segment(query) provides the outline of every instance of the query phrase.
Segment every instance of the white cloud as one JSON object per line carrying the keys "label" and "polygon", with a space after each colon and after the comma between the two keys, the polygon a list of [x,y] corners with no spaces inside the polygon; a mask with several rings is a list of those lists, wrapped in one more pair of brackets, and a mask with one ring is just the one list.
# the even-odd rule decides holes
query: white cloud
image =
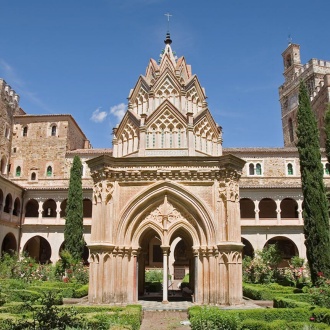
{"label": "white cloud", "polygon": [[120,103],[120,104],[113,106],[110,109],[110,114],[116,116],[119,121],[123,118],[124,114],[125,114],[127,105],[123,103]]}
{"label": "white cloud", "polygon": [[100,111],[101,108],[100,107],[96,109],[93,113],[91,118],[90,119],[95,122],[98,123],[99,123],[103,122],[106,117],[107,117],[107,113],[104,111]]}

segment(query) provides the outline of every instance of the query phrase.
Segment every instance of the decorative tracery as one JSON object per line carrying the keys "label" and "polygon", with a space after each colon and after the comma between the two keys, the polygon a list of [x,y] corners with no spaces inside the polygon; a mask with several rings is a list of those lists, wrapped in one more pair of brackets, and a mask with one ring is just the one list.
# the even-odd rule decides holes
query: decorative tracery
{"label": "decorative tracery", "polygon": [[195,145],[195,149],[207,154],[214,155],[216,155],[217,151],[217,137],[209,123],[208,119],[205,117],[194,127]]}
{"label": "decorative tracery", "polygon": [[157,107],[166,99],[170,101],[174,106],[179,107],[179,92],[170,80],[170,79],[167,78],[160,87],[159,87],[155,93],[155,106]]}
{"label": "decorative tracery", "polygon": [[137,151],[139,146],[138,145],[138,130],[135,124],[129,119],[128,119],[124,128],[122,132],[118,138],[118,152],[119,156],[124,156],[126,155]]}
{"label": "decorative tracery", "polygon": [[172,113],[172,112],[167,109],[147,128],[146,145],[147,148],[186,148],[186,131],[182,124]]}
{"label": "decorative tracery", "polygon": [[187,101],[186,106],[186,110],[187,112],[191,112],[194,114],[195,114],[202,110],[202,103],[198,95],[197,91],[195,87],[192,87],[186,94]]}

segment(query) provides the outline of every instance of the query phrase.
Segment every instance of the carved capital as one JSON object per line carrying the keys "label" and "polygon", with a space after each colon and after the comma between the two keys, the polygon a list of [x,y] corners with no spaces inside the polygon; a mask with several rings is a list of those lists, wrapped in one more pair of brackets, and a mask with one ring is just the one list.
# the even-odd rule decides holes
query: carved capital
{"label": "carved capital", "polygon": [[96,204],[99,203],[103,203],[107,204],[110,200],[112,197],[114,189],[114,183],[112,182],[106,181],[102,181],[94,184],[93,190],[94,200]]}

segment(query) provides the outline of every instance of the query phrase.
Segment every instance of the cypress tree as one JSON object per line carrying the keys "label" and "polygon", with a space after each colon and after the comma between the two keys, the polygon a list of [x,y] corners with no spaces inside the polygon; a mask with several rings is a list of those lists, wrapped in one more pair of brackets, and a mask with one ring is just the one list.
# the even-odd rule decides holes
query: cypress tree
{"label": "cypress tree", "polygon": [[329,226],[328,203],[326,196],[326,191],[323,179],[323,167],[321,161],[321,156],[319,138],[319,133],[315,116],[312,111],[309,96],[305,84],[301,81],[299,91],[299,105],[297,118],[298,122],[297,133],[298,141],[297,145],[299,154],[302,188],[304,199],[303,208],[304,228],[305,242],[308,262],[311,274],[311,279],[314,286],[317,282],[318,278],[321,274],[329,279],[330,273],[330,247]]}
{"label": "cypress tree", "polygon": [[70,252],[70,253],[75,260],[81,260],[83,254],[85,242],[83,236],[83,209],[82,178],[82,164],[80,158],[77,156],[75,156],[73,162],[70,173],[70,179],[66,211],[66,219],[64,233],[65,249]]}

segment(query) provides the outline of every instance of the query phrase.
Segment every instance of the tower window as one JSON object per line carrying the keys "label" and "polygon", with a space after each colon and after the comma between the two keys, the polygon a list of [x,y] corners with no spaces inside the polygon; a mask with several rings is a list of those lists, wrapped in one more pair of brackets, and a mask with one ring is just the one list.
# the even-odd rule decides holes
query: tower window
{"label": "tower window", "polygon": [[293,175],[293,165],[290,163],[288,163],[287,166],[287,174],[289,175]]}
{"label": "tower window", "polygon": [[32,172],[31,176],[31,180],[34,181],[36,180],[36,173],[34,172]]}
{"label": "tower window", "polygon": [[288,122],[289,134],[290,143],[291,142],[295,141],[294,140],[294,132],[292,119],[290,118]]}
{"label": "tower window", "polygon": [[53,167],[49,166],[47,168],[47,177],[51,177],[52,175],[52,168]]}
{"label": "tower window", "polygon": [[28,128],[26,125],[23,129],[23,136],[26,137],[28,132]]}
{"label": "tower window", "polygon": [[286,64],[285,62],[286,68],[289,68],[292,64],[292,59],[290,54],[289,53],[286,57]]}
{"label": "tower window", "polygon": [[56,136],[57,128],[54,124],[51,128],[51,136]]}
{"label": "tower window", "polygon": [[17,166],[16,171],[16,175],[15,173],[16,177],[20,177],[21,175],[21,167],[19,166]]}

